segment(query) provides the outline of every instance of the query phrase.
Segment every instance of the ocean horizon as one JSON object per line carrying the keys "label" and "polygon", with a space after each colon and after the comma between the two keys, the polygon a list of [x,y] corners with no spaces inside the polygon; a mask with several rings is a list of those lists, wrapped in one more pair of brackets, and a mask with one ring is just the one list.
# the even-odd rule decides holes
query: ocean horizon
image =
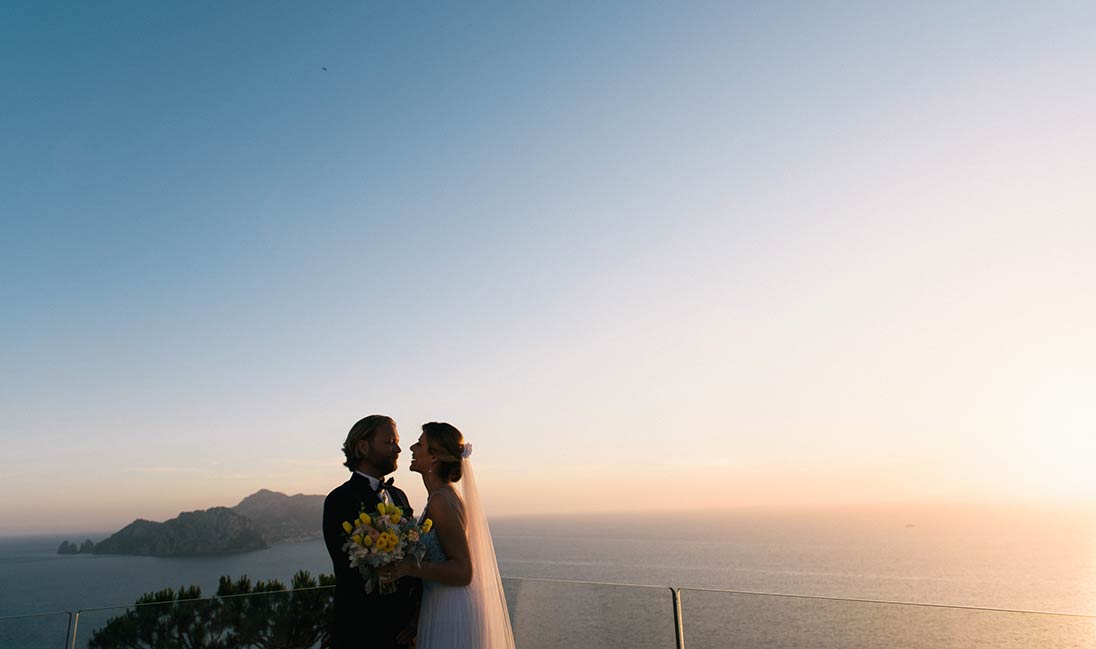
{"label": "ocean horizon", "polygon": [[[989,506],[873,506],[746,508],[713,512],[624,512],[492,517],[491,524],[502,576],[827,596],[1096,615],[1096,521],[1086,509]],[[129,604],[142,592],[196,584],[211,594],[220,575],[288,582],[295,572],[328,573],[332,570],[321,539],[272,545],[269,549],[238,553],[176,557],[150,557],[119,555],[57,555],[61,541],[103,540],[110,531],[61,534],[24,534],[0,536],[0,573],[5,583],[34,584],[34,596],[12,597],[8,588],[0,601],[0,616]],[[114,588],[97,581],[76,589],[71,580],[53,578],[55,573],[123,572],[140,574]]]}
{"label": "ocean horizon", "polygon": [[[673,640],[669,589],[646,589],[641,586],[672,587],[1061,613],[1096,616],[1096,523],[1089,517],[1060,510],[921,507],[754,509],[709,514],[671,512],[500,517],[491,521],[501,573],[509,585],[513,617],[525,612],[524,626],[535,625],[534,637],[546,633],[540,626],[576,604],[599,613],[583,623],[590,627],[607,624],[627,609],[651,609],[648,634]],[[163,558],[108,555],[56,555],[61,540],[83,541],[70,534],[0,538],[0,616],[130,605],[143,593],[195,584],[211,597],[221,576],[289,582],[295,572],[328,573],[332,570],[322,540],[276,544],[265,550],[226,555]],[[791,615],[788,600],[698,591],[682,594],[686,618],[705,628],[693,631],[694,646],[723,632],[722,616],[760,606],[752,615],[759,620],[767,614]],[[857,611],[851,604],[825,613],[836,621]],[[610,610],[596,603],[616,597],[624,603]],[[824,603],[801,599],[816,615]],[[556,580],[586,583],[540,583],[520,580]]]}

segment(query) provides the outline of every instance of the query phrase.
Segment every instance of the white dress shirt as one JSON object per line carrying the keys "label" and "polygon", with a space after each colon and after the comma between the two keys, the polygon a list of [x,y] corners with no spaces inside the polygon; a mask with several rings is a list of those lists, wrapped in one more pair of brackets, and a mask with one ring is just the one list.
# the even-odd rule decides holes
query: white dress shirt
{"label": "white dress shirt", "polygon": [[[379,479],[369,475],[359,470],[354,472],[365,478],[369,481],[371,488],[376,491],[381,481]],[[379,494],[378,494],[382,502],[388,504],[392,504],[392,500],[387,488]]]}

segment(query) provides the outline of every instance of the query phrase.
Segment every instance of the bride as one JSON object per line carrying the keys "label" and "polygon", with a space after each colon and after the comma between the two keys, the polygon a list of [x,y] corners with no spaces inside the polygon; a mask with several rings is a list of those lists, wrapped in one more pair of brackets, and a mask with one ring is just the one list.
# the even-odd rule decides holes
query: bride
{"label": "bride", "polygon": [[[479,497],[470,460],[471,444],[465,443],[459,430],[447,423],[427,423],[422,426],[422,436],[410,447],[412,454],[410,469],[420,473],[429,496],[422,517],[432,519],[433,527],[422,538],[427,552],[422,564],[408,558],[381,574],[382,581],[391,581],[406,576],[417,577],[423,580],[423,592],[416,642],[417,649],[513,649],[515,645],[503,589],[488,525]],[[455,488],[456,483],[461,483],[463,495]]]}

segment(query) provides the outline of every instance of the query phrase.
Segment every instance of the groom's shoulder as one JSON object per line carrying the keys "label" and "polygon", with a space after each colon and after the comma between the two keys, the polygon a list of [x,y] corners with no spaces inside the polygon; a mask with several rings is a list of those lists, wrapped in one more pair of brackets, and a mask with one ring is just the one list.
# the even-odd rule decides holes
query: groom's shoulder
{"label": "groom's shoulder", "polygon": [[326,501],[338,500],[346,497],[352,494],[352,489],[351,480],[348,480],[332,490],[327,496],[325,500]]}

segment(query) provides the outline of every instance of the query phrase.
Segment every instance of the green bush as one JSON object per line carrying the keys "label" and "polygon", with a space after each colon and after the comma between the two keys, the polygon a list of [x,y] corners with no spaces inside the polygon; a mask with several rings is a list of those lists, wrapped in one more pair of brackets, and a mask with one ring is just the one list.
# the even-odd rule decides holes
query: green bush
{"label": "green bush", "polygon": [[203,599],[200,587],[190,586],[174,591],[170,588],[142,595],[134,607],[118,617],[111,618],[103,627],[93,632],[88,649],[306,649],[329,646],[328,628],[333,610],[333,588],[316,589],[335,585],[333,575],[320,575],[317,582],[306,570],[294,575],[290,591],[278,580],[252,583],[246,576],[234,580],[225,576],[221,577],[215,598]]}

